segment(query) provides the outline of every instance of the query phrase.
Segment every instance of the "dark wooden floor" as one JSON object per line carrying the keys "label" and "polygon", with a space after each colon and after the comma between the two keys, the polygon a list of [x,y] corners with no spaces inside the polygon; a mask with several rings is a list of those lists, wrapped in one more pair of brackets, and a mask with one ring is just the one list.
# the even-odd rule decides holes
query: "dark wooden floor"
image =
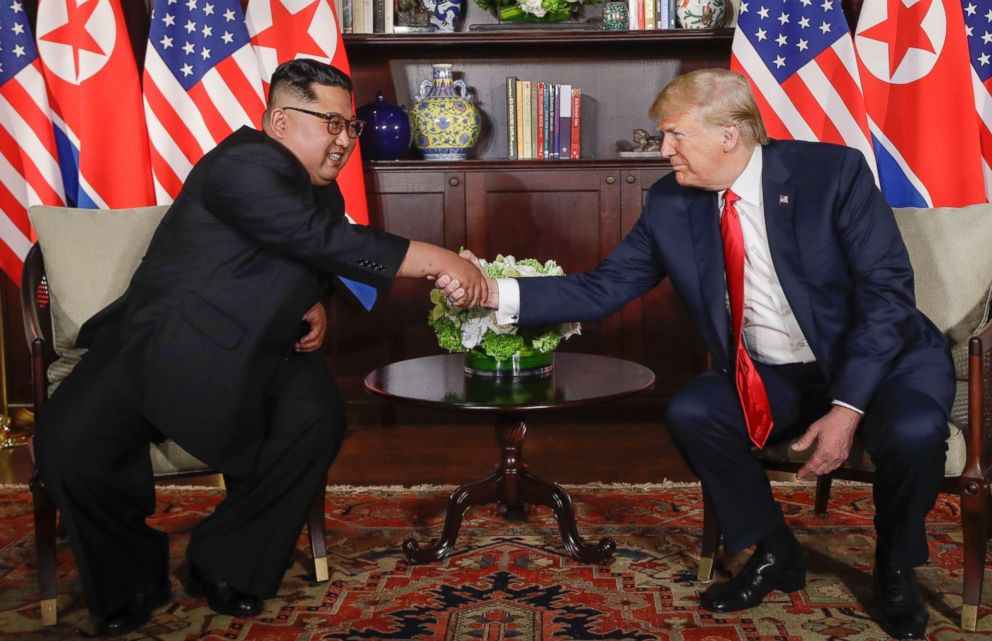
{"label": "dark wooden floor", "polygon": [[[328,482],[334,484],[367,485],[458,484],[476,480],[489,473],[499,458],[491,422],[484,418],[455,423],[451,414],[404,408],[382,412],[359,412],[349,422],[351,426],[341,451],[329,472]],[[536,416],[529,421],[523,459],[538,476],[560,483],[615,482],[640,483],[694,480],[661,424],[661,407],[656,421],[645,421],[643,407],[634,410],[630,402],[613,404],[608,410],[593,412],[573,412]],[[24,483],[29,479],[31,466],[27,447],[0,450],[0,483]],[[213,478],[193,478],[190,483],[215,484]],[[30,424],[29,417],[18,416],[17,424]]]}

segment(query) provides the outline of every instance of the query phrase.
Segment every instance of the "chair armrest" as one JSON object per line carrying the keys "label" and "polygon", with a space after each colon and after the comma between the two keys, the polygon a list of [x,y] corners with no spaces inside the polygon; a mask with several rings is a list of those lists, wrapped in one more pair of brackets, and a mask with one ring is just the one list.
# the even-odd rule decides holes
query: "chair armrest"
{"label": "chair armrest", "polygon": [[992,320],[978,330],[969,340],[969,365],[968,398],[969,431],[968,438],[966,464],[962,475],[965,479],[980,482],[989,475],[989,449],[992,442]]}

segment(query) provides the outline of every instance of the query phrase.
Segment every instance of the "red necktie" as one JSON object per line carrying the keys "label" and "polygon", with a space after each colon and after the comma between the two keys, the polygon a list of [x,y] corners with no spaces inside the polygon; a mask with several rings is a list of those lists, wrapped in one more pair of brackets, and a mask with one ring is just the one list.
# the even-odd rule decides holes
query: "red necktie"
{"label": "red necktie", "polygon": [[763,447],[771,431],[773,424],[770,407],[764,385],[743,344],[742,333],[744,302],[744,275],[745,253],[742,230],[735,202],[741,198],[729,189],[724,194],[725,202],[721,223],[721,228],[733,333],[733,348],[735,352],[735,375],[736,385],[750,439],[759,448]]}

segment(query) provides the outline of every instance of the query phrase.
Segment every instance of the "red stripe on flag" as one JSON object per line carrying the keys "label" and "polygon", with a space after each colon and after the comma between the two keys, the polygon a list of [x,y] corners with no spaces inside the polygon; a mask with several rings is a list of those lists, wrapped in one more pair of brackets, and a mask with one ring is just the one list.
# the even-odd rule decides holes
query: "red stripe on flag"
{"label": "red stripe on flag", "polygon": [[144,95],[151,109],[167,133],[173,140],[189,162],[193,164],[203,156],[204,152],[196,138],[186,125],[184,121],[172,106],[171,102],[164,96],[154,81],[150,74],[145,74]]}
{"label": "red stripe on flag", "polygon": [[992,132],[986,124],[982,121],[980,121],[979,134],[982,156],[989,165],[992,165]]}
{"label": "red stripe on flag", "polygon": [[3,96],[26,123],[39,139],[46,150],[53,158],[57,157],[52,123],[49,115],[40,108],[35,100],[23,85],[16,78],[3,85],[2,92]]}
{"label": "red stripe on flag", "polygon": [[0,210],[10,221],[22,233],[27,237],[30,232],[30,223],[25,208],[9,190],[6,184],[0,181]]}
{"label": "red stripe on flag", "polygon": [[225,83],[230,89],[233,98],[237,100],[246,113],[252,118],[252,123],[255,128],[261,128],[261,116],[265,108],[264,104],[256,93],[252,82],[245,75],[243,70],[233,56],[229,56],[214,67]]}
{"label": "red stripe on flag", "polygon": [[[53,205],[59,205],[63,203],[63,199],[49,184],[46,178],[41,172],[34,161],[4,127],[0,127],[0,149],[7,160],[33,189],[38,196],[40,204]],[[27,235],[28,226],[21,228]],[[9,211],[5,206],[4,211]]]}
{"label": "red stripe on flag", "polygon": [[[821,70],[842,100],[846,108],[852,115],[867,140],[871,139],[866,116],[863,106],[863,98],[861,90],[835,50],[831,47],[822,52],[816,60]],[[842,140],[840,144],[846,144]]]}
{"label": "red stripe on flag", "polygon": [[782,83],[782,88],[790,97],[794,105],[808,125],[818,136],[818,140],[844,145],[845,141],[816,98],[809,90],[803,79],[795,74]]}
{"label": "red stripe on flag", "polygon": [[183,184],[183,180],[174,172],[172,168],[153,145],[151,149],[151,163],[154,176],[161,186],[169,195],[172,200],[175,200]]}
{"label": "red stripe on flag", "polygon": [[198,108],[205,122],[210,134],[215,141],[219,141],[225,138],[232,131],[221,114],[214,105],[212,98],[208,95],[201,82],[195,85],[189,89],[188,93]]}
{"label": "red stripe on flag", "polygon": [[14,283],[16,287],[20,287],[23,264],[21,260],[0,237],[0,267]]}

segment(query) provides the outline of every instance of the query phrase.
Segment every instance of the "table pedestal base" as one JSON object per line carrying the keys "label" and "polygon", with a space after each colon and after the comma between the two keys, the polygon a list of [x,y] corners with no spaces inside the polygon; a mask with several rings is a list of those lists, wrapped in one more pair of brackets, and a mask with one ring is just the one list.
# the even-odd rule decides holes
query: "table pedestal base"
{"label": "table pedestal base", "polygon": [[526,435],[526,426],[521,414],[497,417],[496,436],[502,452],[502,459],[496,471],[483,480],[457,488],[449,498],[443,531],[439,542],[423,548],[413,539],[405,540],[403,550],[411,561],[421,563],[440,560],[452,553],[463,518],[471,506],[498,503],[506,507],[508,518],[521,518],[527,503],[547,506],[551,509],[559,527],[566,552],[573,558],[584,563],[601,563],[610,559],[616,548],[615,540],[603,537],[595,546],[585,542],[578,535],[571,498],[563,488],[533,475],[521,461],[522,448]]}

